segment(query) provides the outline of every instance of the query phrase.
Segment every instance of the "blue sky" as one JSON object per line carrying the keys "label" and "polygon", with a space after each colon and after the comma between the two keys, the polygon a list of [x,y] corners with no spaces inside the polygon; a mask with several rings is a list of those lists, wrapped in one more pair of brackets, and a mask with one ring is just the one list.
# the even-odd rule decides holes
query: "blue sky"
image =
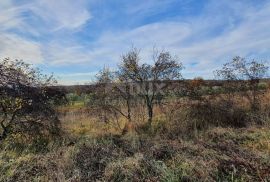
{"label": "blue sky", "polygon": [[177,55],[185,67],[183,74],[185,78],[191,78],[199,76],[212,79],[213,71],[218,68],[225,62],[237,55],[253,59],[253,58],[266,61],[270,59],[270,0],[264,0],[75,0],[0,0],[0,58],[9,57],[13,59],[22,59],[39,67],[46,73],[54,73],[59,80],[59,84],[71,84],[91,82],[98,70],[105,66],[116,68],[122,54],[126,52],[133,46],[140,48],[142,61],[150,63],[153,47],[170,51],[173,54]]}

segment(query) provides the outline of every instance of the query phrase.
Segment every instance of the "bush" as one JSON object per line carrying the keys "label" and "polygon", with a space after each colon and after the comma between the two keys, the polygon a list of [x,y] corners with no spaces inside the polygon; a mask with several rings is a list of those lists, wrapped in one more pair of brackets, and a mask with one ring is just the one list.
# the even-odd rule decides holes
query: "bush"
{"label": "bush", "polygon": [[106,168],[104,176],[106,182],[107,181],[127,181],[125,182],[131,181],[135,182],[144,181],[180,181],[182,176],[179,176],[183,173],[174,173],[177,171],[172,171],[174,170],[168,168],[164,162],[159,160],[155,160],[145,156],[141,153],[136,153],[134,156],[125,158],[108,164]]}
{"label": "bush", "polygon": [[110,143],[99,143],[93,144],[88,146],[84,144],[79,148],[79,152],[75,155],[74,160],[75,166],[79,169],[81,180],[82,181],[91,181],[95,180],[102,179],[103,175],[104,172],[107,164],[112,161],[117,159],[121,154],[121,150],[114,145],[114,144],[109,141],[108,142]]}
{"label": "bush", "polygon": [[55,136],[60,134],[60,122],[54,109],[55,104],[59,103],[60,101],[64,99],[64,95],[61,91],[57,90],[53,87],[55,81],[53,77],[41,74],[39,70],[33,68],[22,61],[11,61],[6,59],[0,63],[0,116],[1,120],[0,125],[0,140],[6,139],[9,135],[16,134],[21,134],[30,135],[34,137],[39,136]]}

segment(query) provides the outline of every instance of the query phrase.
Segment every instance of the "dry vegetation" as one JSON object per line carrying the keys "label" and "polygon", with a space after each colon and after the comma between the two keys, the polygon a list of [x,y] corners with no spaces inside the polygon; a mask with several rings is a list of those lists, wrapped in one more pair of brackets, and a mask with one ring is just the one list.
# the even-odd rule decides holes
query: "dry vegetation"
{"label": "dry vegetation", "polygon": [[[61,124],[58,135],[37,135],[18,132],[11,127],[9,131],[1,141],[0,148],[0,181],[154,181],[253,181],[270,181],[270,89],[268,80],[262,79],[267,71],[267,67],[254,61],[248,62],[238,57],[216,72],[221,80],[212,82],[197,78],[190,80],[179,80],[182,65],[175,62],[175,58],[166,52],[157,53],[153,65],[139,64],[137,50],[133,50],[124,56],[118,72],[114,74],[107,69],[103,69],[98,76],[97,83],[87,91],[78,86],[75,90],[68,89],[66,96],[68,102],[48,102],[48,106],[53,110]],[[141,88],[142,92],[131,92],[135,82]],[[158,86],[151,86],[155,84],[165,84],[161,94]],[[11,95],[4,98],[14,99]],[[1,119],[6,115],[0,114]],[[17,120],[22,121],[18,115]]]}
{"label": "dry vegetation", "polygon": [[123,136],[111,135],[107,136],[74,138],[64,142],[61,146],[50,146],[45,153],[43,150],[36,153],[30,151],[26,151],[19,153],[18,145],[14,146],[8,145],[1,153],[1,165],[0,169],[2,173],[1,181],[107,181],[266,181],[269,179],[270,161],[269,157],[270,153],[270,137],[269,128],[254,127],[242,129],[223,128],[217,127],[198,134],[196,139],[167,139],[157,136],[151,137],[139,135],[127,135]]}

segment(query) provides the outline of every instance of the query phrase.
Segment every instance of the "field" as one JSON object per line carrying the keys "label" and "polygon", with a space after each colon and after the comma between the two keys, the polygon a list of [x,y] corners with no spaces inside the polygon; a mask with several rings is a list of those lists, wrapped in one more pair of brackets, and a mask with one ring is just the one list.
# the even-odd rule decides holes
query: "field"
{"label": "field", "polygon": [[96,137],[79,132],[82,136],[68,139],[63,146],[51,146],[45,151],[25,151],[21,152],[18,146],[6,146],[6,149],[1,152],[1,175],[1,181],[90,181],[98,179],[104,181],[260,181],[269,179],[270,161],[270,135],[269,128],[252,127],[247,129],[217,128],[213,128],[205,132],[198,135],[196,139],[164,139],[158,136],[146,137],[148,136],[129,135],[122,137],[115,135],[102,136]]}
{"label": "field", "polygon": [[[251,124],[244,127],[222,126],[214,126],[208,123],[209,126],[202,128],[198,127],[199,123],[194,128],[191,119],[198,121],[190,116],[187,124],[184,117],[188,112],[182,107],[174,112],[175,104],[167,105],[165,110],[161,107],[155,107],[155,115],[151,129],[143,129],[143,122],[138,122],[138,131],[132,130],[123,135],[122,131],[125,126],[126,120],[122,117],[104,123],[90,111],[83,101],[57,107],[63,129],[61,139],[35,139],[32,143],[16,134],[1,144],[0,161],[0,170],[1,174],[0,181],[266,181],[270,180],[270,132],[269,123],[260,124]],[[136,111],[133,117],[138,118],[146,118],[147,114]],[[264,97],[266,104],[268,100],[267,93]],[[201,122],[204,117],[200,116]]]}
{"label": "field", "polygon": [[0,77],[0,181],[10,182],[17,181],[70,181],[74,182],[97,181],[140,181],[151,182],[162,181],[166,182],[191,181],[270,181],[270,88],[269,79],[264,79],[267,72],[268,67],[258,62],[247,62],[244,58],[237,57],[216,72],[222,79],[214,80],[205,80],[199,77],[191,80],[181,79],[182,64],[178,62],[167,52],[161,52],[157,61],[153,64],[139,64],[138,50],[134,49],[123,57],[123,62],[116,73],[104,68],[97,76],[96,81],[92,85],[56,86],[53,77],[43,76],[40,72],[21,61],[12,62],[8,59],[0,63],[0,71],[5,75]]}
{"label": "field", "polygon": [[0,173],[0,182],[243,182],[270,182],[270,30],[270,0],[99,0],[0,0]]}

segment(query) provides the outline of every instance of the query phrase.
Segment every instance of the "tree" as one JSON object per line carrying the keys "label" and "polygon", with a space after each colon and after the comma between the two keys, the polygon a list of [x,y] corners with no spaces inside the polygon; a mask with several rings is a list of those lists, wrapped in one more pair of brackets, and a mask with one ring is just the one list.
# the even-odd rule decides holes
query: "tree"
{"label": "tree", "polygon": [[42,135],[55,135],[59,133],[60,127],[60,123],[54,110],[53,107],[56,103],[64,97],[63,93],[55,90],[52,86],[55,82],[53,76],[42,75],[39,70],[32,68],[30,65],[18,60],[12,61],[8,59],[4,59],[0,64],[0,123],[1,129],[0,140],[4,139],[9,135],[19,133],[23,135],[29,135],[33,136]]}
{"label": "tree", "polygon": [[268,68],[264,63],[254,60],[248,61],[244,58],[237,56],[230,62],[224,64],[222,68],[222,69],[216,71],[216,76],[226,81],[225,89],[230,93],[241,92],[245,94],[245,95],[248,99],[251,105],[251,109],[254,111],[258,110],[259,104],[259,98],[258,100],[259,92],[259,84],[260,80],[266,76],[268,69]]}
{"label": "tree", "polygon": [[127,122],[131,122],[131,108],[133,97],[132,93],[133,85],[130,81],[127,76],[124,72],[119,71],[115,73],[118,80],[118,82],[114,87],[114,89],[117,93],[118,91],[118,96],[123,100],[124,100],[127,111],[125,113],[121,112],[124,117],[129,121]]}
{"label": "tree", "polygon": [[121,73],[132,82],[137,84],[140,89],[138,93],[135,93],[139,96],[144,99],[145,103],[147,107],[148,119],[148,125],[151,126],[153,115],[153,109],[158,100],[161,100],[164,94],[162,89],[166,86],[166,81],[168,81],[182,78],[181,71],[183,67],[181,63],[178,61],[177,57],[173,57],[169,52],[161,51],[154,51],[153,58],[153,64],[139,64],[140,58],[138,49],[134,48],[126,54],[122,56],[122,60],[121,64],[119,68]]}
{"label": "tree", "polygon": [[92,98],[88,104],[88,106],[92,108],[100,117],[104,122],[108,122],[109,120],[110,119],[106,116],[113,112],[113,110],[111,106],[112,103],[114,98],[111,91],[109,91],[109,88],[112,84],[114,75],[113,74],[108,68],[104,67],[103,69],[99,71],[99,72],[96,76],[96,83],[94,87]]}
{"label": "tree", "polygon": [[104,121],[108,121],[107,115],[112,114],[116,115],[119,114],[123,116],[130,122],[131,122],[131,100],[130,85],[126,82],[125,75],[124,75],[120,72],[113,72],[107,68],[104,67],[96,76],[97,81],[96,82],[95,89],[92,101],[92,102],[88,104],[93,108],[104,111],[103,115]]}

